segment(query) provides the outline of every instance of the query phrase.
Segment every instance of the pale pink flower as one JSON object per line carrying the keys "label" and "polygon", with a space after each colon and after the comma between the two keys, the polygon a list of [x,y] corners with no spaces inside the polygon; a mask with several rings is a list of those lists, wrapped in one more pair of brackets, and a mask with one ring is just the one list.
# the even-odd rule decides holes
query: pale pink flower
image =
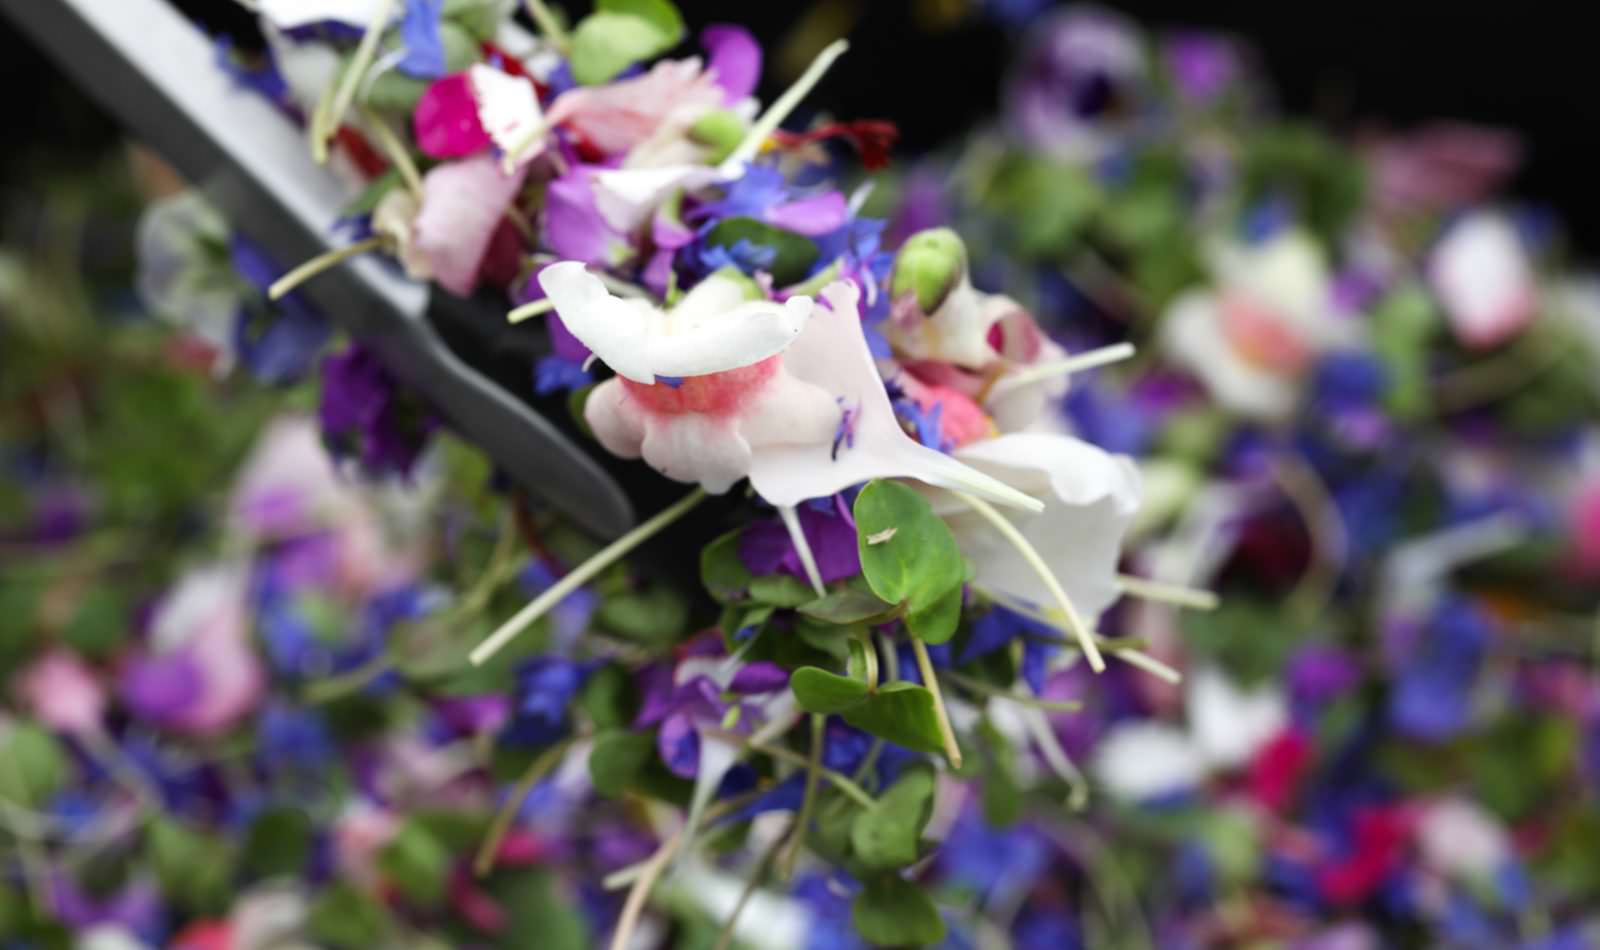
{"label": "pale pink flower", "polygon": [[1512,222],[1500,214],[1480,210],[1451,225],[1434,248],[1427,264],[1428,281],[1443,307],[1456,339],[1466,346],[1482,350],[1501,345],[1521,333],[1535,317],[1539,300],[1537,283],[1526,250]]}
{"label": "pale pink flower", "polygon": [[93,670],[72,650],[57,646],[38,657],[18,674],[14,683],[14,690],[19,700],[36,717],[50,728],[66,734],[84,736],[101,731],[107,693]]}

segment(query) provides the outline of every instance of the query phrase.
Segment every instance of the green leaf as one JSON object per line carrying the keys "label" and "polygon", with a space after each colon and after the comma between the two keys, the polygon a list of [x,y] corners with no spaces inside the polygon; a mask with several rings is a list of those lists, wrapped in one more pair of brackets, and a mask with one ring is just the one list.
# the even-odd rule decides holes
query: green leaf
{"label": "green leaf", "polygon": [[556,872],[547,868],[537,868],[501,876],[490,885],[490,894],[507,910],[508,918],[503,936],[513,941],[501,945],[509,947],[526,947],[531,950],[581,950],[594,945],[579,901],[568,889]]}
{"label": "green leaf", "polygon": [[722,535],[705,547],[701,552],[700,567],[702,585],[712,598],[723,604],[746,599],[753,577],[739,556],[739,541],[743,529],[736,529]]}
{"label": "green leaf", "polygon": [[231,892],[228,869],[233,865],[233,856],[227,840],[189,828],[171,817],[162,816],[153,819],[146,833],[146,852],[164,891],[185,908],[200,911],[222,910]]}
{"label": "green leaf", "polygon": [[588,679],[579,695],[579,704],[598,730],[624,728],[630,724],[637,710],[631,682],[628,676],[618,665],[607,665],[595,671]]}
{"label": "green leaf", "polygon": [[722,219],[705,237],[706,246],[731,249],[742,240],[755,247],[774,249],[776,253],[772,262],[767,268],[776,286],[784,286],[802,280],[820,255],[815,243],[802,235],[781,229],[751,217],[740,216]]}
{"label": "green leaf", "polygon": [[867,867],[878,870],[896,869],[912,864],[918,859],[922,833],[932,812],[935,774],[931,768],[915,768],[906,771],[878,800],[874,807],[858,811],[851,827],[851,844],[855,858]]}
{"label": "green leaf", "polygon": [[[922,614],[921,631],[945,640],[954,632],[948,599],[956,591],[956,611],[959,615],[959,591],[965,576],[965,564],[952,533],[920,494],[898,483],[880,480],[868,484],[859,494],[854,507],[863,575],[874,594],[888,603],[904,603],[913,614]],[[914,627],[912,633],[923,635]]]}
{"label": "green leaf", "polygon": [[941,597],[919,609],[915,608],[909,611],[905,619],[907,629],[915,636],[927,643],[936,645],[947,642],[955,633],[959,625],[963,601],[962,587],[958,584]]}
{"label": "green leaf", "polygon": [[1384,367],[1386,387],[1384,401],[1389,411],[1402,420],[1415,420],[1427,414],[1431,400],[1429,376],[1429,362],[1432,355],[1431,340],[1441,321],[1432,299],[1420,286],[1410,285],[1398,289],[1386,296],[1373,311],[1370,322],[1372,347]]}
{"label": "green leaf", "polygon": [[253,876],[263,878],[283,876],[299,876],[303,873],[311,852],[314,832],[311,820],[301,809],[281,808],[266,811],[257,816],[247,830],[241,852],[243,867]]}
{"label": "green leaf", "polygon": [[601,626],[628,638],[652,644],[672,644],[682,637],[688,626],[689,605],[680,592],[666,585],[658,585],[639,592],[626,593],[604,598],[595,617]]}
{"label": "green leaf", "polygon": [[812,618],[835,624],[849,624],[863,621],[889,613],[895,606],[874,595],[861,579],[853,579],[848,583],[830,590],[825,596],[800,604],[797,608],[800,613]]}
{"label": "green leaf", "polygon": [[860,729],[915,751],[938,752],[944,749],[932,694],[922,686],[897,681],[882,687],[855,706],[840,712],[845,721]]}
{"label": "green leaf", "polygon": [[979,733],[983,740],[980,751],[988,766],[983,774],[982,795],[982,810],[987,823],[995,827],[1006,827],[1013,824],[1020,818],[1022,805],[1021,790],[1016,777],[1016,757],[1014,749],[1005,735],[993,724],[987,715],[980,720]]}
{"label": "green leaf", "polygon": [[791,675],[790,684],[798,702],[807,712],[826,715],[840,713],[860,705],[868,696],[866,685],[858,680],[842,676],[814,667],[800,667]]}
{"label": "green leaf", "polygon": [[415,819],[407,821],[377,855],[377,865],[386,879],[409,900],[425,907],[437,906],[445,897],[452,857],[451,852],[427,826]]}
{"label": "green leaf", "polygon": [[681,40],[685,26],[676,9],[664,0],[599,0],[596,12],[580,21],[573,33],[569,59],[574,79],[582,85],[595,85],[609,81],[631,65],[667,52]]}
{"label": "green leaf", "polygon": [[817,599],[815,593],[807,582],[786,574],[776,574],[752,579],[749,590],[752,600],[779,608],[794,608]]}
{"label": "green leaf", "polygon": [[895,875],[884,875],[867,881],[865,886],[852,903],[852,920],[861,936],[875,945],[889,947],[922,946],[940,943],[945,937],[945,926],[936,906],[922,888]]}
{"label": "green leaf", "polygon": [[636,732],[617,729],[597,734],[589,759],[589,771],[594,788],[599,794],[609,797],[620,797],[632,787],[655,753],[654,734],[645,732]]}
{"label": "green leaf", "polygon": [[336,882],[319,896],[310,909],[306,927],[308,935],[320,945],[325,945],[334,950],[362,950],[382,944],[388,916],[382,905],[344,882]]}
{"label": "green leaf", "polygon": [[10,726],[9,733],[0,733],[0,775],[0,799],[27,809],[40,809],[66,784],[68,761],[60,743],[48,732],[31,722],[18,721]]}
{"label": "green leaf", "polygon": [[64,640],[88,659],[103,659],[122,646],[126,630],[127,616],[122,599],[109,588],[96,586],[83,593],[78,609],[64,631]]}

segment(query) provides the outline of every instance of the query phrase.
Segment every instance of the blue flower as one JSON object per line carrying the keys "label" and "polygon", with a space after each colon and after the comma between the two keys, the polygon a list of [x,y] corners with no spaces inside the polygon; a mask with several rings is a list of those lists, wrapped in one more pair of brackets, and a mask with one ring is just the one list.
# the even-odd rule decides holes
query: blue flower
{"label": "blue flower", "polygon": [[1132,401],[1120,396],[1110,396],[1094,385],[1080,385],[1075,381],[1065,400],[1065,409],[1078,435],[1085,440],[1113,453],[1141,455],[1154,435],[1154,427],[1149,419]]}
{"label": "blue flower", "polygon": [[513,717],[503,736],[515,744],[534,747],[548,746],[564,737],[569,727],[568,709],[589,675],[591,667],[558,657],[542,656],[525,661],[517,670]]}
{"label": "blue flower", "polygon": [[275,768],[287,766],[309,771],[332,761],[336,751],[331,736],[323,719],[309,710],[275,702],[264,710],[257,723],[257,757],[266,767]]}
{"label": "blue flower", "polygon": [[253,58],[254,65],[248,64],[235,53],[232,38],[223,35],[215,40],[217,66],[239,85],[250,89],[275,103],[282,104],[288,101],[289,91],[287,83],[270,54],[264,54]]}
{"label": "blue flower", "polygon": [[1464,600],[1450,597],[1440,605],[1431,619],[1417,655],[1410,657],[1398,674],[1389,705],[1390,718],[1395,728],[1405,735],[1429,741],[1442,741],[1454,737],[1467,726],[1470,714],[1470,695],[1486,651],[1490,634],[1489,621],[1480,610]]}
{"label": "blue flower", "polygon": [[731,246],[721,245],[709,246],[698,242],[690,247],[690,251],[696,255],[699,268],[705,273],[712,273],[725,267],[734,267],[747,275],[753,276],[757,271],[769,271],[777,256],[777,248],[757,245],[744,238],[740,238]]}
{"label": "blue flower", "polygon": [[540,358],[535,369],[535,391],[537,395],[543,396],[562,391],[573,391],[588,385],[594,381],[592,374],[585,370],[582,363],[566,359],[558,355],[552,355]]}
{"label": "blue flower", "polygon": [[443,0],[406,0],[405,11],[400,26],[400,35],[406,51],[397,68],[403,73],[416,78],[431,79],[442,77],[448,69],[441,29],[441,21]]}

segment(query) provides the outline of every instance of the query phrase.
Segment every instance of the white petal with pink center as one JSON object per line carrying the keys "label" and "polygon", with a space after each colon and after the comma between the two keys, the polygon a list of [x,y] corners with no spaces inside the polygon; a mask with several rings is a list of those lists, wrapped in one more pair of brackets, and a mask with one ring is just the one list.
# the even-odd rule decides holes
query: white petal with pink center
{"label": "white petal with pink center", "polygon": [[786,349],[800,334],[813,312],[812,299],[799,295],[781,303],[750,299],[750,280],[715,274],[702,281],[669,310],[663,310],[642,299],[616,297],[580,262],[567,261],[551,265],[539,273],[539,281],[568,329],[619,375],[643,385],[654,385],[657,376],[680,377],[702,376],[751,366]]}
{"label": "white petal with pink center", "polygon": [[[470,68],[468,76],[470,88],[476,105],[479,122],[499,149],[508,152],[544,129],[544,118],[534,84],[524,77],[515,76],[483,64],[475,64]],[[530,159],[539,153],[535,151],[525,156]]]}
{"label": "white petal with pink center", "polygon": [[[1130,458],[1110,454],[1090,444],[1068,436],[1044,433],[1014,433],[970,444],[955,452],[956,460],[1045,501],[1043,511],[1012,513],[1008,518],[1037,551],[1085,622],[1090,623],[1120,596],[1115,576],[1123,539],[1139,508],[1141,476]],[[1056,598],[1023,554],[986,519],[944,492],[928,493],[935,511],[946,518],[962,549],[976,567],[975,584],[1004,598],[1046,608],[1054,607]]]}
{"label": "white petal with pink center", "polygon": [[[691,291],[670,313],[613,295],[577,262],[563,262],[541,271],[540,281],[569,330],[620,375],[595,388],[586,405],[585,418],[602,445],[621,458],[642,458],[664,475],[720,494],[747,475],[758,493],[775,506],[792,506],[877,477],[908,477],[977,494],[1003,504],[1038,510],[1040,502],[911,439],[899,426],[862,332],[855,285],[839,281],[823,290],[821,305],[799,296],[780,303],[749,300],[749,280],[715,275]],[[682,377],[677,385],[656,382],[656,376]]]}
{"label": "white petal with pink center", "polygon": [[1224,408],[1252,418],[1280,419],[1292,412],[1304,377],[1318,353],[1359,341],[1359,326],[1340,317],[1332,306],[1330,284],[1322,252],[1312,236],[1291,228],[1255,245],[1221,241],[1209,247],[1207,256],[1214,289],[1189,291],[1172,302],[1162,323],[1162,346],[1172,361],[1193,373]]}
{"label": "white petal with pink center", "polygon": [[1513,224],[1502,214],[1486,211],[1473,212],[1450,227],[1433,251],[1427,267],[1430,285],[1445,311],[1456,339],[1468,347],[1487,348],[1499,345],[1519,334],[1534,318],[1538,302],[1538,290],[1526,249]]}

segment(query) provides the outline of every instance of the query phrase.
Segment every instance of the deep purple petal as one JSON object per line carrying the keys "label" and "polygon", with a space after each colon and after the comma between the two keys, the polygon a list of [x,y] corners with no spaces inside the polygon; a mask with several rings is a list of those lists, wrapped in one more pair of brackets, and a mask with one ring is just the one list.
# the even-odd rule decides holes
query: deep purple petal
{"label": "deep purple petal", "polygon": [[788,685],[789,674],[783,668],[770,661],[757,661],[742,667],[735,676],[730,685],[730,691],[739,694],[757,694],[771,692],[782,689]]}

